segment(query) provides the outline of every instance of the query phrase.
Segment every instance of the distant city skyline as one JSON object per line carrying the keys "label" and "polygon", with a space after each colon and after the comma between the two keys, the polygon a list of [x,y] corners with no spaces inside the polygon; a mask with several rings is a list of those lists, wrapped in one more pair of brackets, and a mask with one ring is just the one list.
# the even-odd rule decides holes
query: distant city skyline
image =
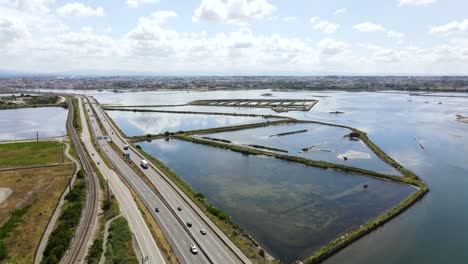
{"label": "distant city skyline", "polygon": [[375,1],[367,0],[347,1],[341,0],[321,1],[299,0],[294,1],[264,0],[109,0],[96,1],[28,0],[0,0],[0,72],[101,74],[128,73],[163,75],[309,75],[332,74],[367,75],[468,75],[468,69],[468,2],[460,0],[395,0]]}

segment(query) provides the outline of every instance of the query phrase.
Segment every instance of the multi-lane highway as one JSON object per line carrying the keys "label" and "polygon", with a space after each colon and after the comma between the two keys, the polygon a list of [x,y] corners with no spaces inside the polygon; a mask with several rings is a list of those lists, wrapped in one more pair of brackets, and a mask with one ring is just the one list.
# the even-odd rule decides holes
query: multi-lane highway
{"label": "multi-lane highway", "polygon": [[[126,178],[129,183],[142,198],[142,199],[151,211],[168,239],[181,262],[186,263],[251,263],[249,259],[234,245],[210,219],[206,217],[203,213],[189,198],[162,173],[153,166],[142,170],[145,175],[158,190],[158,194],[155,194],[146,184],[125,162],[109,145],[106,140],[100,140],[100,145],[113,163]],[[90,98],[93,107],[104,128],[106,133],[115,145],[121,148],[128,143],[118,134],[94,99]],[[142,158],[137,151],[131,147],[125,152],[130,153],[131,161],[139,165]],[[191,244],[196,244],[201,252],[194,256],[189,249]],[[95,116],[91,116],[95,120],[91,123],[96,131],[100,130]],[[206,235],[200,234],[202,229],[207,231]],[[155,206],[161,210],[158,213],[154,211]],[[187,227],[186,222],[191,222],[192,227]],[[179,206],[181,210],[176,210]]]}
{"label": "multi-lane highway", "polygon": [[91,159],[96,165],[103,176],[108,182],[110,187],[119,203],[122,214],[128,221],[130,228],[134,235],[142,258],[148,256],[146,264],[155,263],[161,264],[166,262],[165,261],[153,237],[136,204],[130,191],[120,178],[115,171],[108,167],[96,150],[92,142],[91,134],[87,124],[81,98],[80,99],[80,111],[82,126],[82,133],[81,137],[85,147],[91,155]]}
{"label": "multi-lane highway", "polygon": [[[115,152],[104,137],[97,120],[92,111],[89,104],[86,104],[86,109],[90,109],[89,114],[91,125],[96,137],[102,137],[103,139],[98,140],[98,144],[101,150],[105,154],[129,185],[140,197],[151,213],[154,218],[157,222],[176,255],[180,263],[211,263],[202,251],[198,254],[193,254],[190,250],[190,245],[198,245],[188,233],[185,229],[186,227],[180,223],[173,213],[170,213],[170,208],[165,207],[165,204],[161,200],[133,170],[132,168],[121,159],[120,155]],[[160,213],[155,212],[154,208],[160,208]]]}

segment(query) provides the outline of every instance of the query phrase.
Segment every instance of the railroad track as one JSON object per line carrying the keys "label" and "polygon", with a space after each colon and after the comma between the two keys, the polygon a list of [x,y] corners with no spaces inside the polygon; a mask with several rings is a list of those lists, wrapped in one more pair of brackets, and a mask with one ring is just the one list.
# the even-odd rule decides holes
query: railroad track
{"label": "railroad track", "polygon": [[92,236],[94,223],[96,221],[99,209],[99,183],[95,174],[94,173],[82,144],[76,131],[73,125],[74,111],[74,107],[70,99],[68,99],[69,110],[67,122],[67,128],[70,134],[70,137],[74,144],[82,166],[85,172],[86,185],[87,191],[87,197],[86,202],[79,225],[76,231],[74,238],[68,251],[61,262],[64,263],[82,263],[84,259],[84,254],[86,251],[88,243]]}

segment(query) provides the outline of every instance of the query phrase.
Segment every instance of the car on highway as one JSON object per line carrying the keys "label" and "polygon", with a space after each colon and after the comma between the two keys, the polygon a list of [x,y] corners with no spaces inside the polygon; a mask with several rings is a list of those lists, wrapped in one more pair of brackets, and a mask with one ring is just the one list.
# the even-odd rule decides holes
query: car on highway
{"label": "car on highway", "polygon": [[130,149],[129,148],[129,145],[125,144],[127,145],[124,145],[123,149],[126,150]]}
{"label": "car on highway", "polygon": [[196,246],[195,245],[191,245],[190,247],[190,251],[194,254],[197,254],[198,252],[198,250]]}
{"label": "car on highway", "polygon": [[141,160],[141,163],[140,164],[142,168],[147,169],[149,167],[149,163],[145,160]]}
{"label": "car on highway", "polygon": [[155,210],[155,212],[159,212],[159,208],[156,207]]}
{"label": "car on highway", "polygon": [[178,212],[179,211],[182,211],[182,208],[181,207],[177,207]]}
{"label": "car on highway", "polygon": [[187,222],[186,224],[188,227],[192,227],[192,223],[191,222]]}
{"label": "car on highway", "polygon": [[202,235],[206,235],[207,233],[207,231],[203,229],[201,229],[200,232]]}

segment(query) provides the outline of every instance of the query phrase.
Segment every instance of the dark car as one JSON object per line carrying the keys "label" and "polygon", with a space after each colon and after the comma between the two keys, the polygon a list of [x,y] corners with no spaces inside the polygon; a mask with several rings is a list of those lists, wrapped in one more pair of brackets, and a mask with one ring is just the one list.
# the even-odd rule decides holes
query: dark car
{"label": "dark car", "polygon": [[182,211],[182,208],[181,207],[177,207],[178,212],[179,211]]}
{"label": "dark car", "polygon": [[192,223],[188,222],[186,224],[188,227],[192,227]]}
{"label": "dark car", "polygon": [[155,208],[155,212],[159,212],[159,208]]}

